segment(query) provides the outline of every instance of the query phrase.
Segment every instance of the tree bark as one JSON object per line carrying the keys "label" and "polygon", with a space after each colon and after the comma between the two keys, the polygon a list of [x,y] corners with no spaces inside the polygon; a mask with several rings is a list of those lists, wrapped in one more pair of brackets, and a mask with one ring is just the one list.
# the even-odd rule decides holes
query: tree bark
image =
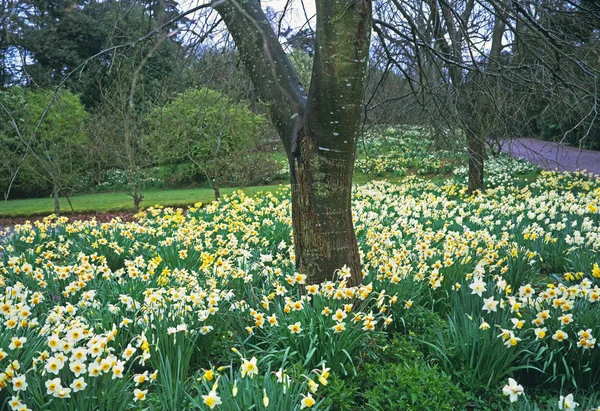
{"label": "tree bark", "polygon": [[220,189],[218,184],[217,181],[214,181],[213,184],[213,189],[214,193],[215,201],[220,201],[221,196],[220,193]]}
{"label": "tree bark", "polygon": [[484,184],[484,156],[485,152],[484,139],[480,134],[472,130],[467,129],[466,136],[467,142],[468,164],[468,192],[472,193],[483,190]]}
{"label": "tree bark", "polygon": [[[505,12],[496,6],[490,54],[486,65],[482,72],[472,74],[471,85],[472,89],[464,93],[467,106],[465,111],[467,147],[469,159],[468,188],[469,193],[484,190],[484,163],[487,158],[485,146],[485,128],[494,117],[494,103],[490,95],[496,93],[497,82],[494,76],[499,67],[499,61],[501,54],[503,37],[505,29]],[[485,90],[485,83],[490,89]],[[477,89],[480,84],[482,89]]]}
{"label": "tree bark", "polygon": [[133,211],[134,213],[138,213],[140,208],[140,205],[143,200],[143,194],[141,194],[137,189],[133,192],[132,196],[133,200]]}
{"label": "tree bark", "polygon": [[53,188],[54,208],[54,213],[57,217],[60,216],[60,205],[59,198],[60,188],[56,183]]}
{"label": "tree bark", "polygon": [[276,36],[263,13],[258,0],[213,0],[213,6],[222,17],[234,39],[245,66],[261,99],[268,103],[271,117],[285,147],[291,171],[293,228],[297,271],[307,275],[308,283],[318,283],[335,278],[335,271],[345,266],[351,270],[347,283],[351,286],[362,283],[362,273],[357,242],[353,226],[351,206],[352,178],[364,91],[371,32],[372,5],[370,0],[333,0],[316,2],[317,18],[316,54],[314,59],[311,84],[308,96]]}
{"label": "tree bark", "polygon": [[[349,148],[345,151],[323,146],[328,136],[314,133],[302,134],[299,149],[292,168],[292,214],[297,271],[308,275],[308,283],[318,283],[334,279],[335,271],[345,266],[349,268],[351,276],[348,284],[355,285],[362,283],[362,273],[356,238],[352,220],[351,201],[352,175],[354,164],[354,152]],[[348,147],[355,136],[348,134]]]}
{"label": "tree bark", "polygon": [[[428,4],[432,11],[433,24],[432,29],[433,36],[436,40],[436,46],[447,61],[448,72],[454,93],[455,104],[458,114],[458,123],[466,137],[468,160],[468,191],[472,193],[483,188],[485,149],[483,132],[481,126],[481,111],[478,105],[481,100],[480,95],[469,88],[474,88],[473,81],[477,80],[478,74],[472,74],[471,79],[465,79],[463,72],[463,52],[465,38],[468,34],[466,28],[474,10],[475,2],[471,0],[466,0],[464,9],[460,15],[452,9],[451,4],[442,0],[428,0]],[[444,29],[447,30],[447,37]]]}

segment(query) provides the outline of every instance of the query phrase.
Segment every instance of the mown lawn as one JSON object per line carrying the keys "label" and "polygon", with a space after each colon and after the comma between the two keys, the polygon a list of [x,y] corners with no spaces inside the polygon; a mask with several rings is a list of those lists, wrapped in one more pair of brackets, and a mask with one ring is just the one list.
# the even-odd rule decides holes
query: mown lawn
{"label": "mown lawn", "polygon": [[[61,211],[64,215],[83,213],[99,213],[123,211],[131,211],[133,207],[132,198],[125,192],[106,192],[104,193],[93,193],[76,195],[70,198],[74,209],[72,211],[66,198],[61,198]],[[214,201],[214,191],[209,188],[194,188],[190,189],[178,189],[150,190],[145,192],[141,207],[146,208],[157,205],[164,206],[188,206],[198,202],[207,203]],[[38,198],[0,201],[0,218],[37,216],[48,215],[54,212],[54,203],[53,198]],[[260,192],[273,192],[286,184],[258,186],[239,188],[220,188],[221,195],[228,195],[238,190],[242,190],[247,196],[253,196]],[[354,178],[354,184],[364,184],[370,181],[384,179],[395,184],[403,178],[394,176],[389,173],[384,177],[377,177],[361,172],[356,172]]]}
{"label": "mown lawn", "polygon": [[[96,193],[77,195],[71,198],[73,209],[72,211],[66,198],[61,198],[61,208],[64,214],[74,213],[127,211],[132,210],[133,204],[131,197],[126,192],[109,192],[105,193]],[[208,203],[214,201],[214,193],[212,189],[205,188],[155,190],[145,192],[142,207],[145,208],[156,205],[167,206],[182,206],[189,205],[199,202]],[[52,198],[35,198],[31,199],[12,200],[0,202],[0,217],[23,217],[52,214],[54,210],[54,203]],[[253,196],[259,192],[273,192],[281,185],[266,186],[246,187],[241,190],[248,196]],[[222,188],[221,195],[229,195],[240,188]]]}

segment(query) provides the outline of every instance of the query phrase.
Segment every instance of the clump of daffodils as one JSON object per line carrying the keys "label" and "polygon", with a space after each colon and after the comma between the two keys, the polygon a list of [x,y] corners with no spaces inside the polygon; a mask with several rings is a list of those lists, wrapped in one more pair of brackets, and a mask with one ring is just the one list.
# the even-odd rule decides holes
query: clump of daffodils
{"label": "clump of daffodils", "polygon": [[[100,382],[123,394],[129,408],[144,408],[147,401],[158,396],[167,376],[157,374],[161,356],[171,349],[195,350],[209,345],[216,333],[261,341],[276,334],[291,342],[313,337],[314,323],[322,324],[327,337],[343,342],[388,329],[432,295],[441,300],[460,293],[479,312],[468,312],[477,330],[493,337],[500,349],[513,353],[526,344],[562,353],[568,346],[573,362],[597,350],[598,329],[584,318],[596,312],[600,298],[600,266],[593,258],[600,250],[600,182],[575,175],[545,173],[524,188],[507,183],[474,197],[452,180],[440,185],[410,177],[400,187],[379,181],[356,189],[352,205],[363,266],[363,286],[348,287],[349,268],[341,267],[323,284],[313,284],[295,268],[289,190],[250,198],[237,193],[221,202],[187,210],[154,207],[141,213],[135,222],[68,221],[64,216],[15,226],[13,234],[0,240],[0,321],[4,326],[0,347],[0,389],[14,409],[34,408],[34,403],[60,407],[64,402],[96,397]],[[340,363],[329,361],[326,366],[316,362],[295,374],[278,364],[273,368],[278,388],[289,394],[296,383],[303,387],[297,399],[301,407],[310,408],[319,402],[319,392]],[[255,383],[263,405],[273,407],[278,397],[260,383],[270,371],[259,350],[241,345],[245,353],[234,367],[238,378],[230,381],[231,398],[241,402],[242,384]],[[553,257],[578,263],[547,284],[518,276],[519,272],[538,269]],[[201,382],[207,384],[201,396],[204,406],[217,407],[230,398],[215,384],[221,371],[211,368],[199,373]],[[521,386],[511,379],[502,391],[513,401],[524,393]],[[570,394],[558,402],[564,410],[577,406]]]}

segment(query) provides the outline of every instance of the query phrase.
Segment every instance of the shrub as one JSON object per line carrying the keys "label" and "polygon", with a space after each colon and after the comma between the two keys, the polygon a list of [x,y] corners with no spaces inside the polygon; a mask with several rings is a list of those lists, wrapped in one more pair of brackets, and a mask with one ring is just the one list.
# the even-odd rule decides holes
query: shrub
{"label": "shrub", "polygon": [[426,363],[421,352],[409,339],[396,336],[377,353],[376,362],[371,361],[365,364],[357,377],[347,379],[333,378],[326,388],[325,397],[325,404],[330,406],[332,410],[353,410],[357,409],[392,410],[408,409],[415,410],[446,410],[465,409],[467,401],[467,395],[451,379],[445,372],[436,366]]}
{"label": "shrub", "polygon": [[427,410],[449,410],[464,409],[466,405],[466,394],[450,378],[446,373],[435,366],[430,366],[422,363],[410,364],[387,364],[383,366],[368,367],[367,371],[373,382],[373,386],[366,391],[364,395],[367,409],[384,410],[398,409]]}
{"label": "shrub", "polygon": [[147,119],[149,130],[147,140],[150,150],[157,155],[159,163],[163,165],[185,162],[193,162],[207,178],[218,179],[225,168],[224,159],[231,155],[242,153],[246,153],[258,143],[264,123],[263,117],[255,114],[242,102],[237,102],[217,91],[205,89],[190,89],[174,98],[170,103],[153,111]]}
{"label": "shrub", "polygon": [[[21,196],[33,196],[48,195],[56,184],[68,194],[75,188],[86,166],[86,162],[82,152],[86,142],[86,136],[82,124],[87,115],[77,95],[65,90],[58,92],[40,89],[34,90],[16,87],[0,93],[0,102],[11,115],[0,109],[0,186],[0,190],[6,192],[15,174],[16,178],[13,183],[14,193]],[[21,137],[16,132],[12,119],[17,123]]]}
{"label": "shrub", "polygon": [[288,165],[281,163],[275,159],[271,153],[257,152],[252,153],[242,153],[229,155],[223,162],[221,174],[221,180],[222,184],[234,186],[248,186],[266,184],[282,177],[281,170]]}

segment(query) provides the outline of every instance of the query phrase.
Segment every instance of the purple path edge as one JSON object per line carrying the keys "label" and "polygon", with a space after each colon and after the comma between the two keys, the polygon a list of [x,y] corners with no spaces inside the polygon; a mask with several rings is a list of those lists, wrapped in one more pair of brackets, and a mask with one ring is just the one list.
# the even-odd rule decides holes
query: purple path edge
{"label": "purple path edge", "polygon": [[523,158],[547,170],[572,171],[581,171],[586,170],[588,174],[600,175],[600,151],[581,149],[554,142],[549,142],[531,138],[518,138],[502,141],[502,151],[516,158]]}

